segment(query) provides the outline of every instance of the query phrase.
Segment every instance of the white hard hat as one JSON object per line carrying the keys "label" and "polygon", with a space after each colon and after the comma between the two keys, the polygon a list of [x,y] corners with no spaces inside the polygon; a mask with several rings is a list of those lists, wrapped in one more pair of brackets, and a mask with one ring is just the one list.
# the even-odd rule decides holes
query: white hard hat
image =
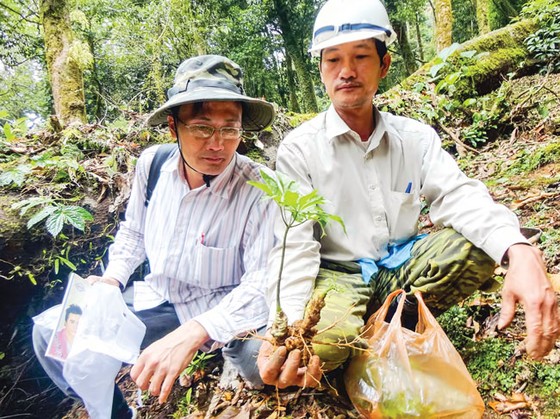
{"label": "white hard hat", "polygon": [[312,45],[309,51],[313,56],[318,56],[321,50],[336,45],[371,38],[375,38],[383,42],[388,46],[396,39],[396,35],[389,21],[388,15],[384,6],[380,0],[328,0],[320,10],[314,24]]}

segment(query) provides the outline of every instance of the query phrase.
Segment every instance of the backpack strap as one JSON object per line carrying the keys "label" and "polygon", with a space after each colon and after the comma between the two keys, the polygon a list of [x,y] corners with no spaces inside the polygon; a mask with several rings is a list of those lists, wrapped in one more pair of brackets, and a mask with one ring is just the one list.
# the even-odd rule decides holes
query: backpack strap
{"label": "backpack strap", "polygon": [[151,163],[147,181],[145,207],[147,207],[149,203],[154,190],[159,178],[162,165],[167,161],[173,152],[178,148],[176,143],[172,143],[168,144],[163,144],[159,146],[157,150]]}

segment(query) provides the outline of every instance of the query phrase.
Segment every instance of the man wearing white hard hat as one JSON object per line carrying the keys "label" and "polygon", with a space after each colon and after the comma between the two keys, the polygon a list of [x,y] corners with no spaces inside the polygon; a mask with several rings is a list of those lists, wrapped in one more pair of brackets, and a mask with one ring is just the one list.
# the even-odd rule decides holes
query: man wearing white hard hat
{"label": "man wearing white hard hat", "polygon": [[[331,203],[324,209],[343,218],[347,234],[336,222],[326,226],[326,236],[317,238],[312,221],[290,230],[285,254],[283,276],[280,289],[282,305],[290,323],[302,318],[310,297],[330,289],[317,328],[325,331],[314,338],[314,356],[306,368],[298,368],[301,355],[297,350],[287,354],[284,346],[276,349],[264,341],[259,354],[258,363],[263,382],[284,387],[292,385],[317,386],[323,370],[329,371],[343,364],[352,353],[348,346],[332,344],[352,341],[359,333],[366,315],[378,308],[390,292],[402,287],[409,294],[420,290],[433,313],[439,314],[479,289],[496,289],[492,275],[496,263],[508,267],[502,293],[503,299],[499,327],[504,329],[513,319],[516,303],[522,304],[526,314],[528,354],[539,359],[551,350],[559,333],[558,309],[555,294],[547,277],[541,254],[521,235],[517,217],[505,207],[494,203],[484,185],[462,173],[452,157],[442,149],[440,139],[432,128],[417,121],[379,111],[372,102],[380,80],[387,75],[392,60],[386,49],[396,37],[383,4],[378,0],[328,0],[319,12],[315,22],[311,54],[320,57],[321,78],[332,103],[329,109],[290,133],[278,148],[277,169],[300,183],[305,193],[315,189]],[[428,236],[418,236],[418,219],[422,208],[421,195],[429,202],[431,221],[446,228]],[[276,246],[269,257],[269,302],[275,299],[276,279],[272,273],[278,272],[282,249]],[[402,321],[406,328],[414,329],[417,321],[417,306],[407,298]],[[274,316],[274,309],[269,318],[269,326]]]}
{"label": "man wearing white hard hat", "polygon": [[[153,146],[143,152],[137,162],[134,180],[125,218],[109,251],[109,262],[103,276],[88,276],[90,283],[101,282],[124,288],[135,270],[147,257],[151,271],[142,281],[134,283],[133,311],[147,327],[140,356],[131,371],[131,376],[141,389],[159,397],[160,404],[166,401],[177,377],[187,366],[198,351],[222,347],[222,353],[247,381],[260,385],[261,381],[254,361],[261,341],[243,338],[251,331],[263,329],[269,313],[264,294],[267,258],[274,241],[273,224],[276,208],[272,201],[263,201],[263,192],[247,184],[249,180],[262,181],[260,172],[265,167],[236,152],[244,131],[256,132],[272,124],[276,111],[271,103],[247,96],[244,91],[242,69],[235,63],[223,56],[203,55],[185,60],[178,68],[173,86],[168,90],[168,100],[147,119],[150,125],[167,124],[176,145],[160,169],[160,175],[151,197],[147,200],[147,182],[152,164],[160,146]],[[62,363],[44,356],[49,332],[36,325],[33,331],[35,351],[42,365],[59,388],[69,396],[77,395],[62,376]],[[120,419],[135,416],[115,386],[111,418]]]}

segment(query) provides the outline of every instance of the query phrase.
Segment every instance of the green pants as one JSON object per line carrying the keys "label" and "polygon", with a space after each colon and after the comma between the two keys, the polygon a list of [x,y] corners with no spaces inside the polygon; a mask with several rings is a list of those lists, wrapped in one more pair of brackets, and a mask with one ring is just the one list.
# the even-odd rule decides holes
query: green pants
{"label": "green pants", "polygon": [[422,292],[424,300],[434,315],[438,315],[470,295],[478,289],[489,291],[495,289],[498,284],[491,278],[495,267],[494,261],[480,249],[476,247],[453,229],[447,228],[431,235],[415,243],[412,249],[411,258],[400,267],[393,269],[380,268],[379,272],[371,279],[369,285],[364,282],[359,264],[353,262],[341,263],[323,262],[316,280],[314,295],[329,289],[317,328],[319,332],[313,340],[313,348],[324,364],[323,369],[329,371],[344,363],[352,352],[353,341],[359,334],[364,324],[365,316],[372,314],[392,291],[402,288],[411,294],[417,291]]}

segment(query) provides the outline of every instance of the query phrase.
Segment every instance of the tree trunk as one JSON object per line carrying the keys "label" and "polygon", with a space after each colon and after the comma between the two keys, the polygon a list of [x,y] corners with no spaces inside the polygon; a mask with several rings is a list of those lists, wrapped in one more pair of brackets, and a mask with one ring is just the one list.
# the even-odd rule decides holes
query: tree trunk
{"label": "tree trunk", "polygon": [[491,0],[476,0],[476,6],[478,30],[479,34],[482,35],[488,33],[490,30],[489,19],[488,21],[489,1]]}
{"label": "tree trunk", "polygon": [[[449,60],[453,64],[453,58],[464,51],[474,50],[478,52],[488,52],[490,53],[467,66],[460,64],[461,70],[453,65],[445,68],[439,74],[444,78],[446,74],[456,71],[461,71],[469,75],[469,81],[468,85],[457,84],[456,96],[461,97],[463,90],[468,94],[473,85],[479,95],[484,95],[495,89],[500,84],[496,81],[505,77],[511,72],[520,69],[522,60],[530,63],[529,54],[523,42],[525,38],[536,31],[538,26],[534,20],[524,20],[483,35],[464,43]],[[417,82],[424,82],[431,68],[435,64],[434,59],[423,66],[411,76],[401,82],[400,88],[410,91]],[[524,67],[526,73],[531,71],[530,64]],[[519,70],[517,75],[523,75]]]}
{"label": "tree trunk", "polygon": [[408,33],[407,29],[406,22],[404,22],[393,20],[393,28],[397,35],[399,48],[403,59],[404,65],[407,75],[411,75],[417,68],[415,58],[408,39]]}
{"label": "tree trunk", "polygon": [[420,24],[419,19],[419,15],[420,14],[416,13],[415,18],[416,38],[418,47],[418,51],[419,59],[423,64],[425,59],[424,54],[423,45],[421,35]]}
{"label": "tree trunk", "polygon": [[292,65],[292,61],[290,55],[286,53],[286,62],[285,60],[286,68],[287,80],[289,91],[289,95],[290,111],[297,113],[302,113],[298,102],[296,90],[296,86],[294,78],[294,73]]}
{"label": "tree trunk", "polygon": [[318,112],[318,107],[315,95],[312,79],[309,74],[308,62],[303,51],[304,47],[298,42],[298,39],[291,29],[290,18],[288,14],[289,7],[284,4],[282,0],[274,0],[274,6],[276,10],[276,14],[287,54],[291,57],[295,70],[301,91],[303,103],[304,112]]}
{"label": "tree trunk", "polygon": [[80,51],[81,43],[74,42],[74,35],[70,26],[68,4],[66,0],[42,0],[40,9],[44,32],[46,62],[48,68],[54,104],[55,112],[62,126],[66,126],[73,123],[86,123],[85,99],[83,81],[83,71],[80,64],[80,54],[89,54],[89,51]]}
{"label": "tree trunk", "polygon": [[452,43],[452,32],[453,16],[451,4],[451,0],[435,0],[435,9],[436,31],[435,35],[436,41],[436,48],[438,52],[451,45]]}

